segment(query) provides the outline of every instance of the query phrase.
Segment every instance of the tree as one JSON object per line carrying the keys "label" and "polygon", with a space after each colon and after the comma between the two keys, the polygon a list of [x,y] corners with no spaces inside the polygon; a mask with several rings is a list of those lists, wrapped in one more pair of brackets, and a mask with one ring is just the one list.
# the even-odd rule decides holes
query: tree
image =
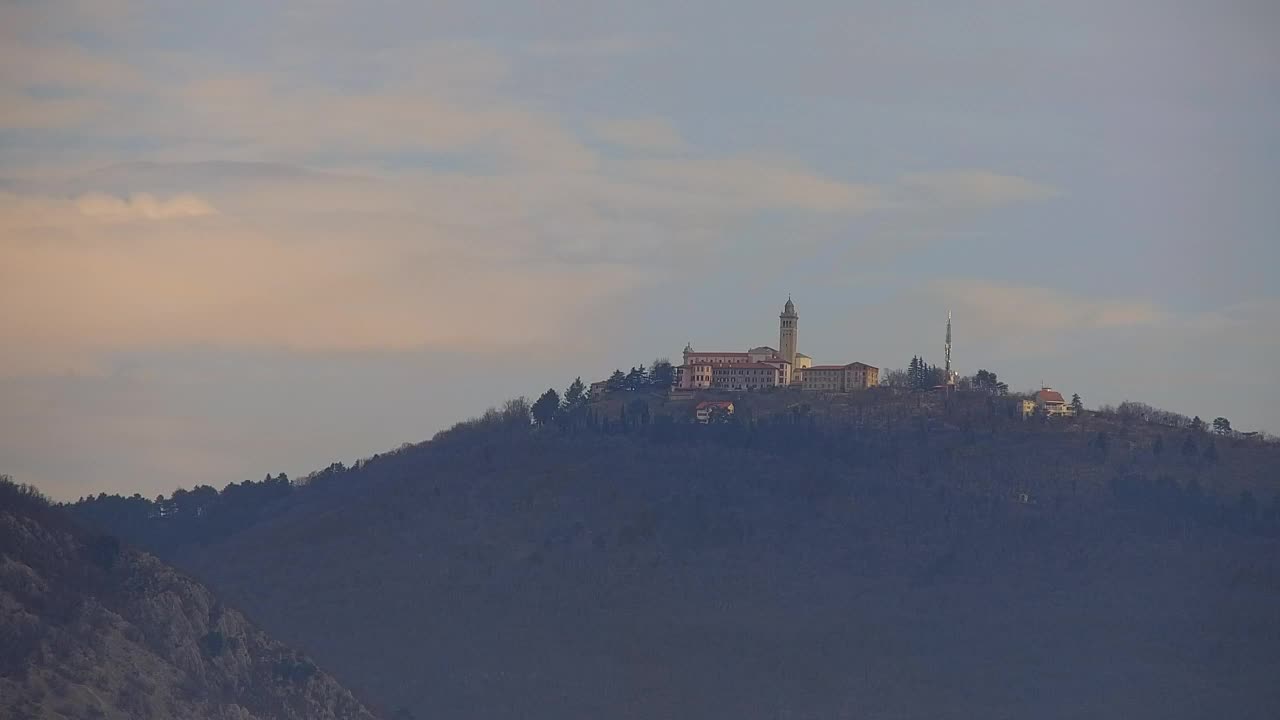
{"label": "tree", "polygon": [[1079,393],[1072,394],[1071,405],[1073,411],[1077,416],[1083,412],[1083,404]]}
{"label": "tree", "polygon": [[999,381],[996,373],[981,368],[973,377],[971,385],[976,389],[999,395],[1003,395],[1007,393],[1008,387],[1006,383]]}
{"label": "tree", "polygon": [[610,391],[626,390],[627,377],[620,369],[616,369],[606,381],[606,389]]}
{"label": "tree", "polygon": [[945,382],[945,372],[943,368],[930,364],[919,356],[913,356],[907,370],[908,382],[909,386],[917,390],[925,390]]}
{"label": "tree", "polygon": [[911,386],[908,372],[901,369],[891,369],[881,373],[879,384],[886,387],[898,387],[903,388]]}
{"label": "tree", "polygon": [[1194,432],[1199,433],[1204,432],[1205,428],[1205,424],[1198,415],[1192,419],[1190,428]]}
{"label": "tree", "polygon": [[560,398],[557,392],[553,389],[547,389],[533,405],[531,411],[534,421],[540,425],[546,425],[551,423],[555,420],[560,408]]}
{"label": "tree", "polygon": [[1164,447],[1164,439],[1162,435],[1157,435],[1152,446],[1152,454],[1157,457],[1163,453]]}
{"label": "tree", "polygon": [[653,360],[649,374],[649,380],[653,387],[663,390],[670,388],[674,384],[675,378],[675,374],[674,369],[670,361],[664,358]]}
{"label": "tree", "polygon": [[587,403],[586,389],[580,377],[577,377],[566,389],[563,394],[561,407],[565,412],[572,413]]}
{"label": "tree", "polygon": [[649,381],[648,373],[645,366],[642,364],[637,367],[633,367],[625,377],[624,386],[626,390],[632,391],[644,389],[648,385]]}
{"label": "tree", "polygon": [[1229,435],[1233,432],[1229,420],[1224,417],[1217,417],[1212,422],[1213,432],[1220,435]]}
{"label": "tree", "polygon": [[[526,398],[520,397],[507,400],[501,408],[489,408],[477,421],[485,425],[498,426],[512,428],[527,428],[531,421],[531,408]],[[336,474],[346,470],[341,463],[334,463],[325,473]]]}

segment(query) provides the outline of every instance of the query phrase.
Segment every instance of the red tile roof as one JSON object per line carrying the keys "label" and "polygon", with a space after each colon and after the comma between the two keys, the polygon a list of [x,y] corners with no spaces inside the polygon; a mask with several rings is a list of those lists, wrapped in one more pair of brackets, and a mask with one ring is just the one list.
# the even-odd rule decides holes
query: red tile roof
{"label": "red tile roof", "polygon": [[1045,388],[1037,392],[1036,397],[1037,401],[1048,403],[1066,403],[1060,392]]}
{"label": "red tile roof", "polygon": [[806,369],[809,370],[843,370],[851,368],[855,366],[860,366],[867,369],[879,369],[859,362],[856,362],[845,365],[817,365]]}

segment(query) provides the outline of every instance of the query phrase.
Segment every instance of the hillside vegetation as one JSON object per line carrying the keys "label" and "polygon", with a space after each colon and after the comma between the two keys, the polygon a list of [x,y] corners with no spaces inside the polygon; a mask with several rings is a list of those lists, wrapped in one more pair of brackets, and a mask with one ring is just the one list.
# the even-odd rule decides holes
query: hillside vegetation
{"label": "hillside vegetation", "polygon": [[[152,547],[206,581],[284,640],[304,649],[358,691],[409,716],[560,718],[998,717],[1269,718],[1280,705],[1280,516],[1275,500],[1277,447],[1102,415],[1054,423],[1011,417],[1001,398],[962,396],[946,401],[887,393],[825,399],[766,393],[742,399],[734,421],[699,427],[676,404],[656,395],[619,392],[531,427],[528,407],[518,401],[417,445],[316,474],[300,485],[275,480],[203,495],[204,503],[99,497],[77,505],[76,513]],[[253,510],[233,499],[263,493]]]}
{"label": "hillside vegetation", "polygon": [[84,532],[32,491],[0,477],[0,715],[8,720],[69,718],[144,719],[373,719],[359,702],[305,656],[274,641],[214,598],[206,589],[148,555],[121,545],[115,537]]}

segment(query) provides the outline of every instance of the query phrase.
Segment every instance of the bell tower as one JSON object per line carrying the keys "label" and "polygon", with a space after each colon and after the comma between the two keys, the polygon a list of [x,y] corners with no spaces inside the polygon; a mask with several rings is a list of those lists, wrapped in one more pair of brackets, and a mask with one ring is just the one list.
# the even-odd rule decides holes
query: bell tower
{"label": "bell tower", "polygon": [[798,316],[794,304],[789,296],[783,311],[780,315],[779,344],[779,352],[782,357],[794,366],[797,349],[798,325]]}

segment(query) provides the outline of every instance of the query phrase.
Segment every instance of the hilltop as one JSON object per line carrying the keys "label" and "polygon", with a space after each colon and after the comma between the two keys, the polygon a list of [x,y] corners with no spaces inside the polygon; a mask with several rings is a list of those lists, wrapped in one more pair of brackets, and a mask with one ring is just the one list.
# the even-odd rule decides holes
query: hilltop
{"label": "hilltop", "polygon": [[732,421],[697,426],[667,396],[625,392],[580,405],[542,426],[530,426],[528,405],[516,401],[422,443],[315,474],[300,484],[277,478],[153,503],[134,498],[132,520],[114,512],[129,500],[94,499],[76,507],[77,514],[130,533],[213,586],[284,640],[304,649],[360,693],[420,717],[622,718],[931,717],[1269,717],[1280,700],[1272,680],[1280,671],[1280,513],[1274,499],[1280,448],[1132,419],[1097,414],[1058,424],[1009,416],[1001,400],[974,395],[936,402],[927,396],[872,393],[797,403],[787,393],[744,394]]}
{"label": "hilltop", "polygon": [[220,719],[373,720],[373,715],[308,657],[273,640],[195,582],[151,556],[122,545],[115,537],[84,531],[32,491],[0,478],[0,679],[0,715],[15,720],[46,718],[88,718],[143,720],[149,718]]}

